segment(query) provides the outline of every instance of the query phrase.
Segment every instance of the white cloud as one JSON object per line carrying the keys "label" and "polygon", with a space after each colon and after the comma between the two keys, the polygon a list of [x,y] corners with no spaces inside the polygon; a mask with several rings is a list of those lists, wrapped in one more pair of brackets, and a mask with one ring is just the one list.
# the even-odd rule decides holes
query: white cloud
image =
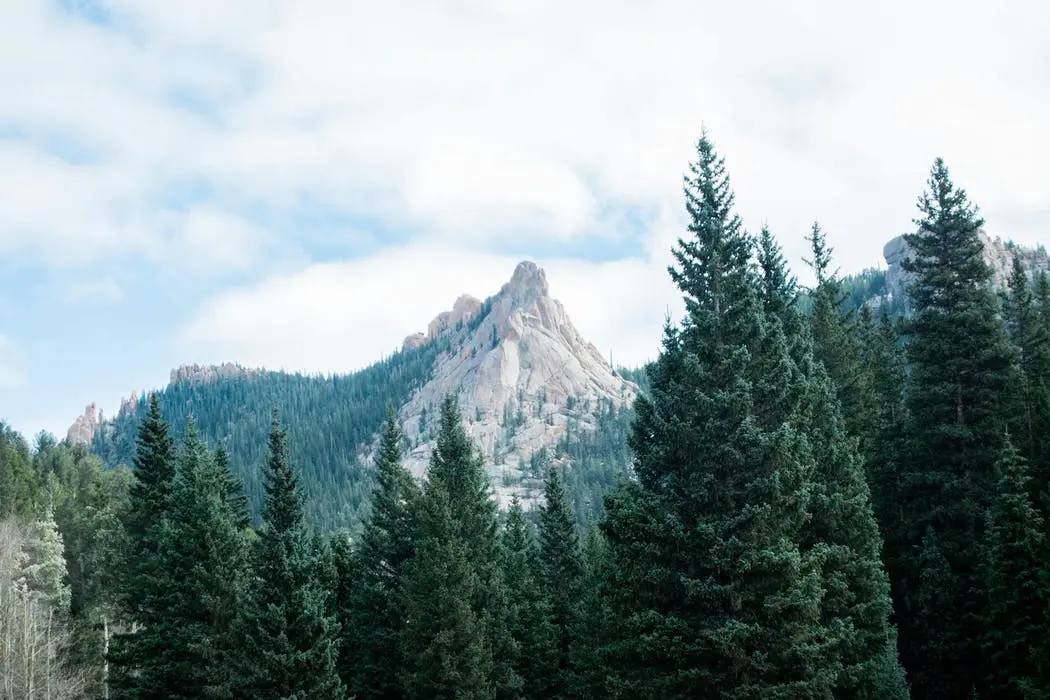
{"label": "white cloud", "polygon": [[[679,181],[702,120],[728,158],[744,217],[753,228],[767,219],[797,261],[809,221],[820,216],[846,270],[878,262],[881,243],[909,225],[914,202],[933,157],[941,154],[989,217],[989,229],[1030,243],[1047,234],[1048,216],[1039,212],[1049,185],[1050,142],[1042,134],[1050,113],[1044,38],[1050,28],[1050,9],[1035,0],[1017,0],[979,7],[934,0],[854,5],[815,0],[779,5],[753,0],[720,5],[659,1],[485,3],[474,0],[369,3],[328,0],[154,3],[137,0],[102,0],[118,30],[96,26],[61,13],[57,3],[13,3],[0,30],[0,64],[19,68],[0,72],[0,127],[11,125],[29,141],[0,145],[5,168],[0,169],[0,248],[63,264],[87,264],[99,254],[164,250],[172,216],[156,200],[173,181],[201,177],[214,189],[207,222],[187,230],[186,245],[219,226],[244,243],[250,226],[231,203],[263,204],[280,212],[307,200],[353,215],[411,228],[420,238],[496,246],[510,236],[562,241],[614,225],[602,216],[611,203],[652,208],[679,207]],[[218,248],[214,266],[240,269],[252,262],[246,243]],[[50,156],[56,134],[92,158],[86,166]],[[205,105],[203,114],[186,110],[186,101]]]}
{"label": "white cloud", "polygon": [[[432,317],[450,308],[458,295],[468,292],[482,299],[493,294],[510,278],[518,259],[462,249],[421,245],[386,250],[368,259],[344,263],[317,264],[292,275],[276,277],[253,287],[231,292],[209,303],[179,334],[188,361],[219,362],[232,359],[249,365],[317,372],[343,372],[368,365],[398,347],[407,334],[425,329]],[[552,295],[561,300],[582,334],[606,353],[612,351],[616,363],[634,365],[656,356],[665,306],[675,295],[662,265],[638,260],[604,263],[557,260],[539,262],[548,275]]]}

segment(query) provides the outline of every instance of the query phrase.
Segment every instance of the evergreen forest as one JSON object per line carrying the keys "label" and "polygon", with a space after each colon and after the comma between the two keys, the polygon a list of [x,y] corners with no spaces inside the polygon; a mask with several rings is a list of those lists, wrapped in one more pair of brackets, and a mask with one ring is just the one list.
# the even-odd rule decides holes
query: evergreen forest
{"label": "evergreen forest", "polygon": [[[644,389],[633,407],[603,406],[598,432],[571,436],[531,465],[544,482],[539,505],[498,509],[479,448],[470,440],[455,396],[446,397],[436,417],[437,444],[422,482],[402,466],[407,443],[394,410],[427,376],[438,346],[402,351],[364,372],[337,379],[275,373],[264,381],[230,380],[204,388],[183,382],[151,395],[86,447],[41,434],[31,442],[0,424],[0,698],[193,698],[518,700],[529,698],[939,700],[1050,698],[1050,276],[1016,261],[1006,289],[997,288],[982,251],[980,209],[937,158],[918,197],[908,259],[908,307],[865,303],[883,294],[885,279],[877,270],[842,278],[820,223],[806,233],[816,284],[804,290],[792,274],[774,231],[746,231],[738,214],[726,162],[704,131],[682,182],[688,224],[675,245],[669,273],[684,300],[685,315],[665,322],[658,359],[642,370],[622,370]],[[374,464],[361,464],[361,447],[379,435]]]}

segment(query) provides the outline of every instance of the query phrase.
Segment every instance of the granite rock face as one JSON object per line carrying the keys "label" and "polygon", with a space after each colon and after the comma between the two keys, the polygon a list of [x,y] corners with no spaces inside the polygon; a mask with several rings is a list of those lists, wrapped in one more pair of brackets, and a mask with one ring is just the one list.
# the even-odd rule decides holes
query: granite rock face
{"label": "granite rock face", "polygon": [[[993,238],[982,230],[979,235],[984,245],[984,256],[993,272],[993,283],[998,288],[1005,288],[1012,270],[1014,256],[1020,256],[1030,274],[1039,269],[1050,270],[1050,257],[1044,247],[1028,248],[1009,242],[1004,242],[1000,237]],[[912,275],[903,269],[902,262],[912,253],[903,236],[897,236],[885,244],[883,253],[887,266],[886,282],[889,293],[896,298],[905,295],[907,286],[910,282]]]}
{"label": "granite rock face", "polygon": [[94,437],[102,422],[101,412],[98,410],[97,406],[94,402],[86,406],[84,413],[76,419],[67,432],[67,439],[74,444],[90,444]]}
{"label": "granite rock face", "polygon": [[600,401],[633,402],[638,392],[637,386],[617,376],[602,354],[579,334],[561,303],[551,297],[545,273],[531,261],[518,264],[510,281],[484,304],[469,296],[459,297],[451,311],[440,314],[428,327],[427,342],[447,337],[451,350],[438,357],[431,380],[418,390],[399,412],[411,448],[404,463],[418,477],[424,474],[434,445],[441,402],[446,394],[456,394],[468,432],[481,449],[494,488],[504,503],[513,494],[531,502],[543,486],[524,477],[523,467],[537,450],[552,447],[565,433],[569,420],[575,420],[581,430],[594,429],[594,412],[577,410],[581,406],[596,409]]}

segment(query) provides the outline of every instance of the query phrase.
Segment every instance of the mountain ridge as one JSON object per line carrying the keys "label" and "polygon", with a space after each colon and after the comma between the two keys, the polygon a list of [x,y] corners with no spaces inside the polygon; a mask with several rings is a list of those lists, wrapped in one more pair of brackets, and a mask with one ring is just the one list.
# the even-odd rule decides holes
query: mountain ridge
{"label": "mountain ridge", "polygon": [[[398,410],[406,437],[405,464],[417,478],[423,476],[433,444],[438,405],[448,392],[458,396],[467,430],[478,445],[496,493],[504,505],[512,494],[531,502],[539,497],[542,465],[557,461],[568,466],[592,464],[571,477],[591,510],[627,462],[625,450],[628,415],[639,387],[616,373],[595,346],[580,336],[561,303],[551,297],[545,274],[533,261],[522,261],[502,289],[484,301],[462,294],[449,310],[436,315],[425,331],[408,336],[398,352],[357,372],[325,376],[266,371],[229,363],[211,366],[183,365],[170,372],[168,385],[158,391],[164,415],[178,434],[192,414],[203,436],[212,446],[225,445],[255,507],[262,502],[258,473],[271,407],[278,406],[288,431],[294,458],[301,465],[308,490],[321,493],[315,515],[331,529],[358,521],[371,486],[372,454],[387,400]],[[86,445],[110,466],[129,464],[134,452],[134,434],[147,404],[135,392],[110,419],[79,417],[66,438]],[[616,458],[589,459],[595,453],[616,454]]]}

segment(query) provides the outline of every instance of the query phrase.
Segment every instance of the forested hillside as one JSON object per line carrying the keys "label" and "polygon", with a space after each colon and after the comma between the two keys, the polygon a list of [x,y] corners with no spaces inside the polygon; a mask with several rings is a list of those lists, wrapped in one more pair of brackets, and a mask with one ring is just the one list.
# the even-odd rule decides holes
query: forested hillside
{"label": "forested hillside", "polygon": [[[161,411],[177,436],[183,434],[191,415],[203,440],[214,447],[222,446],[228,454],[232,473],[243,480],[252,515],[261,513],[264,491],[258,467],[265,459],[265,440],[269,426],[268,413],[275,407],[283,416],[289,431],[289,454],[302,471],[302,489],[308,494],[306,518],[323,531],[354,530],[359,526],[374,483],[371,453],[388,405],[398,408],[431,377],[436,359],[451,348],[447,337],[424,345],[406,348],[357,373],[327,377],[251,370],[200,381],[173,374],[173,382],[156,394]],[[563,435],[549,447],[530,455],[525,477],[542,481],[543,468],[553,463],[572,465],[569,487],[582,525],[597,521],[603,496],[630,464],[626,440],[633,407],[618,401],[600,399],[592,402],[570,401],[565,410],[569,417]],[[148,409],[148,401],[140,401],[124,410],[97,430],[89,448],[108,466],[130,465],[135,454],[135,434]],[[620,370],[628,379],[641,377],[638,371]],[[513,416],[507,420],[508,431],[517,427]]]}
{"label": "forested hillside", "polygon": [[[322,413],[337,382],[280,376],[205,385],[176,384],[148,400],[96,448],[132,468],[107,469],[83,447],[41,436],[34,446],[4,427],[0,440],[0,697],[145,698],[600,698],[845,699],[1050,698],[1050,275],[1014,259],[1003,291],[986,259],[978,209],[938,158],[929,173],[903,268],[909,274],[907,316],[857,302],[857,288],[878,289],[877,273],[846,280],[835,272],[834,253],[818,222],[808,234],[816,286],[803,295],[772,231],[743,229],[724,160],[703,132],[684,183],[689,225],[675,247],[670,274],[685,301],[686,315],[665,328],[659,358],[638,375],[641,394],[629,411],[609,401],[593,407],[602,417],[597,432],[567,432],[564,445],[533,453],[528,467],[544,484],[538,507],[499,509],[484,458],[454,394],[441,401],[426,477],[416,480],[404,466],[411,447],[392,405],[426,375],[427,355],[404,352],[385,361],[400,369],[342,379],[349,427]],[[309,460],[327,429],[361,445],[379,429],[373,479],[356,481],[355,506],[343,512],[334,493],[339,464],[308,478]],[[359,534],[324,533],[358,509],[363,521]],[[226,434],[251,409],[252,432]],[[246,491],[260,501],[258,521],[250,519]],[[194,421],[186,408],[195,401],[210,408]],[[623,479],[609,478],[629,460]]]}
{"label": "forested hillside", "polygon": [[[310,494],[308,518],[327,532],[357,524],[372,486],[370,465],[364,463],[367,451],[379,430],[388,404],[399,406],[427,379],[438,354],[447,348],[439,342],[417,348],[399,351],[361,371],[347,375],[326,377],[274,372],[254,373],[205,381],[177,380],[156,394],[162,411],[176,435],[183,436],[189,416],[193,415],[202,439],[214,448],[222,445],[229,454],[231,471],[243,479],[253,514],[262,511],[263,487],[259,466],[265,459],[270,412],[277,407],[289,428],[289,453],[303,471],[303,489]],[[97,431],[90,448],[109,466],[130,465],[135,454],[135,434],[148,409],[148,401],[140,401],[134,409],[121,412],[112,423]]]}

